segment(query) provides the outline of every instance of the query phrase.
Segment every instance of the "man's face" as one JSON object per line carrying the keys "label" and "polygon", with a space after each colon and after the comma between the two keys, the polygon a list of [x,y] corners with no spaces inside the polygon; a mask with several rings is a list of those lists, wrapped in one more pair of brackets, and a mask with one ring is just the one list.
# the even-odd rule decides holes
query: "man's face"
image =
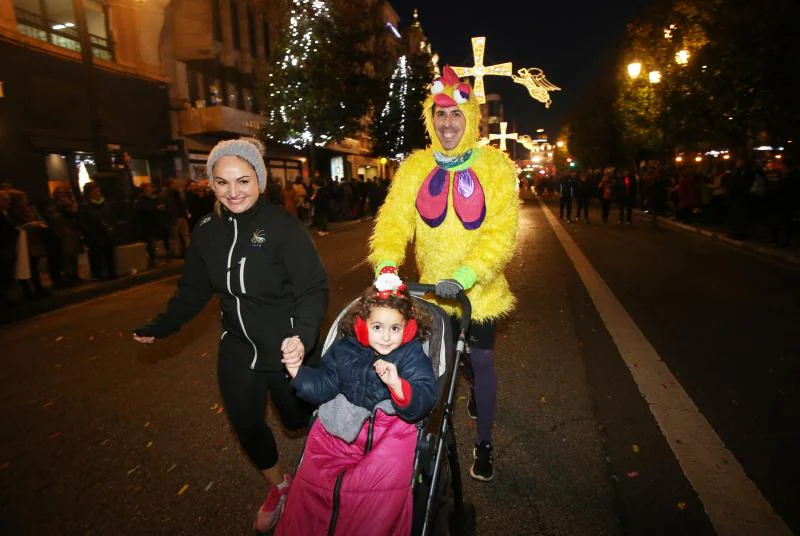
{"label": "man's face", "polygon": [[433,123],[435,131],[440,142],[444,149],[449,151],[455,149],[460,142],[466,129],[466,118],[463,112],[456,106],[443,108],[434,106]]}

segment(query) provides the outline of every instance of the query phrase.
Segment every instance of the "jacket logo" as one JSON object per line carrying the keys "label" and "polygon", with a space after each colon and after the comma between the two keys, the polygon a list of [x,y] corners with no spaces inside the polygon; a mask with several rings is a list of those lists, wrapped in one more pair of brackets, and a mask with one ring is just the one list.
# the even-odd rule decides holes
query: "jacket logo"
{"label": "jacket logo", "polygon": [[266,240],[264,234],[264,230],[258,229],[253,233],[253,236],[251,238],[251,244],[255,246],[261,246]]}

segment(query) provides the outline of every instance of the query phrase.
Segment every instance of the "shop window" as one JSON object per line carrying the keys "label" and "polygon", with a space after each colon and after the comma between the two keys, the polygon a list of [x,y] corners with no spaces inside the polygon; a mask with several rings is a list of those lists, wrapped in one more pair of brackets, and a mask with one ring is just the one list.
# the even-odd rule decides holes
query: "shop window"
{"label": "shop window", "polygon": [[73,163],[78,177],[79,189],[82,194],[86,185],[87,184],[92,181],[92,177],[96,172],[96,166],[92,153],[76,152],[73,158]]}
{"label": "shop window", "polygon": [[107,13],[107,6],[95,0],[84,0],[84,7],[87,25],[92,48],[92,53],[95,58],[113,61],[113,57],[110,38],[108,34]]}
{"label": "shop window", "polygon": [[[18,31],[22,34],[67,49],[80,52],[81,48],[72,0],[13,0]],[[107,16],[107,7],[95,0],[85,0],[84,7],[93,57],[113,61],[113,49],[108,35]]]}
{"label": "shop window", "polygon": [[151,174],[149,161],[145,159],[130,158],[129,165],[134,185],[138,187],[145,183],[151,182]]}
{"label": "shop window", "polygon": [[61,187],[71,190],[71,176],[69,162],[66,156],[61,154],[53,153],[45,156],[45,165],[48,181],[48,187],[51,198],[55,189]]}
{"label": "shop window", "polygon": [[340,182],[344,177],[344,160],[342,156],[338,156],[331,158],[331,176],[334,181]]}

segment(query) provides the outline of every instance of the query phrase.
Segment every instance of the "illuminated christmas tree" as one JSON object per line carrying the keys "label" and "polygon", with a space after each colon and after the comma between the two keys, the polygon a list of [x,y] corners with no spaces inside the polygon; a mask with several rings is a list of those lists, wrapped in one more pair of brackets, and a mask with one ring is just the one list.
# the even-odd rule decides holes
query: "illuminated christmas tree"
{"label": "illuminated christmas tree", "polygon": [[[290,144],[298,149],[319,146],[351,136],[359,130],[361,118],[369,111],[370,91],[375,87],[362,69],[369,59],[362,44],[368,39],[367,24],[354,15],[359,12],[349,4],[347,10],[335,7],[337,3],[320,0],[292,0],[281,35],[268,60],[268,69],[263,89],[267,120],[259,135],[266,141]],[[360,5],[366,0],[353,2]],[[313,169],[313,149],[311,153]]]}
{"label": "illuminated christmas tree", "polygon": [[399,58],[395,69],[389,80],[384,104],[373,125],[373,136],[375,143],[373,151],[376,155],[384,155],[396,160],[401,160],[415,149],[423,148],[426,144],[424,125],[420,118],[422,114],[421,105],[425,98],[428,85],[433,76],[432,64],[429,54],[416,54],[409,57],[403,56]]}

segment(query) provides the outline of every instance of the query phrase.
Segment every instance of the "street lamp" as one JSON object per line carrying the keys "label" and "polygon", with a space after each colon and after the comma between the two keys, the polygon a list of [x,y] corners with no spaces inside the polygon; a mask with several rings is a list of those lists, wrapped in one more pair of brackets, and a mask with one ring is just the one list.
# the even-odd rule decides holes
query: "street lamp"
{"label": "street lamp", "polygon": [[675,58],[676,63],[680,65],[686,65],[688,62],[689,57],[689,53],[687,49],[683,49],[676,53]]}
{"label": "street lamp", "polygon": [[661,71],[653,70],[655,71],[650,71],[648,75],[649,77],[649,82],[652,84],[657,84],[661,82],[662,76],[660,72]]}
{"label": "street lamp", "polygon": [[627,69],[628,74],[631,79],[636,79],[640,75],[642,68],[642,64],[639,62],[635,62],[628,64]]}

